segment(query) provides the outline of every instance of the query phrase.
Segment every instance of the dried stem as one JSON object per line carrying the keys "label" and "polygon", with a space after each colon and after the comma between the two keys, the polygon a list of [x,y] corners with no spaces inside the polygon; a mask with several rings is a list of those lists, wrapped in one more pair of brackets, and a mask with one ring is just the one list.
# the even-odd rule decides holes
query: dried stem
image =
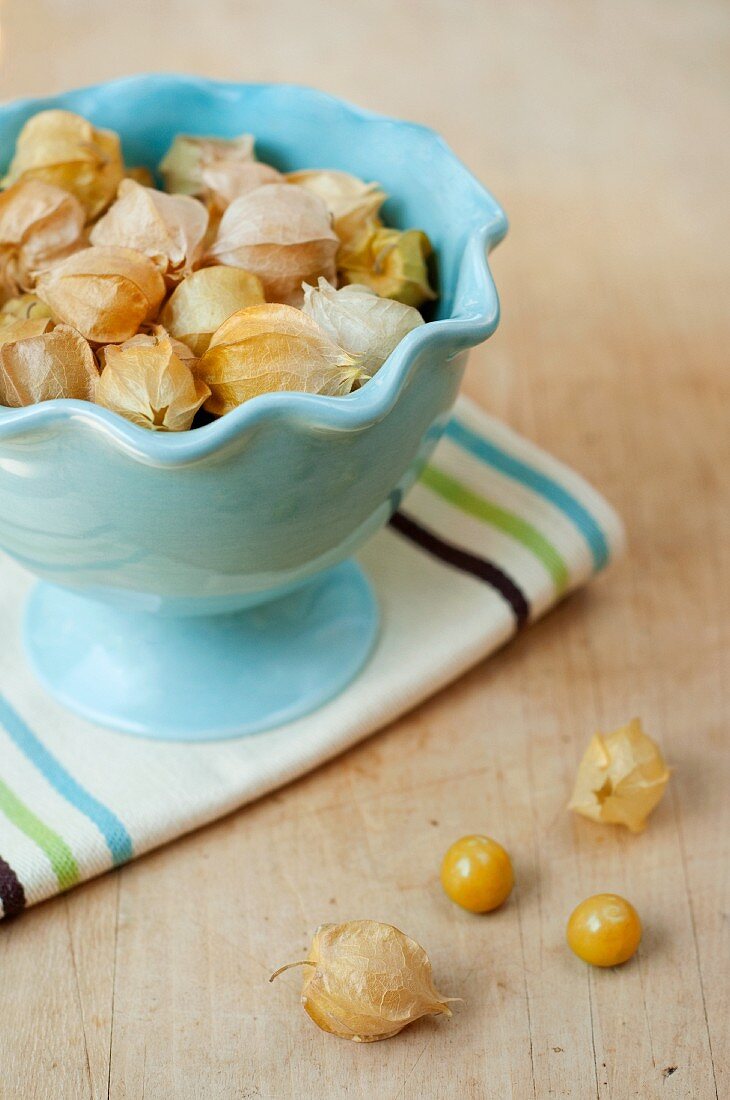
{"label": "dried stem", "polygon": [[272,982],[284,972],[292,968],[306,965],[314,967],[316,964],[310,960],[301,960],[299,961],[290,963],[283,966],[276,970],[270,977],[269,981]]}

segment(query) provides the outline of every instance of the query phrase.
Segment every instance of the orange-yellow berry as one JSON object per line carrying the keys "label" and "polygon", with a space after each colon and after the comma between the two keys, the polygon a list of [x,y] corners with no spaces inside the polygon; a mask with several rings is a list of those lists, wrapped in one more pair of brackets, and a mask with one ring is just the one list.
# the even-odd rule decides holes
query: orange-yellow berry
{"label": "orange-yellow berry", "polygon": [[634,907],[625,899],[615,894],[598,894],[588,898],[578,905],[571,915],[567,927],[567,942],[575,954],[589,964],[600,967],[612,967],[627,961],[635,954],[641,940],[642,930],[640,919]]}
{"label": "orange-yellow berry", "polygon": [[509,895],[514,885],[514,876],[510,857],[500,844],[488,837],[480,835],[470,835],[462,838],[454,843],[445,854],[441,869],[441,883],[445,892],[452,901],[473,913],[483,913],[494,909],[501,905]]}

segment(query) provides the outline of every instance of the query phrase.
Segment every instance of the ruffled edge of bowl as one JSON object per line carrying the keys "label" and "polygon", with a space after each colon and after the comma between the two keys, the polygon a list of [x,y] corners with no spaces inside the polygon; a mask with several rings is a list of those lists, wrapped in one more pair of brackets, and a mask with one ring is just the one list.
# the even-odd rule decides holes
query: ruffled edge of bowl
{"label": "ruffled edge of bowl", "polygon": [[343,111],[351,124],[396,127],[405,140],[431,145],[433,153],[446,158],[469,188],[473,202],[471,226],[459,264],[452,315],[428,322],[409,333],[366,386],[345,397],[330,397],[293,392],[264,394],[252,399],[223,417],[193,431],[181,433],[154,433],[135,425],[114,413],[87,401],[59,399],[17,409],[0,407],[0,442],[31,433],[82,423],[139,461],[154,465],[184,465],[220,452],[263,423],[293,421],[315,429],[339,432],[360,431],[383,418],[393,408],[424,348],[441,348],[447,357],[485,341],[496,328],[499,320],[499,300],[487,257],[507,232],[507,217],[491,194],[481,185],[440,136],[429,127],[368,111],[323,92],[302,85],[229,83],[174,74],[151,74],[126,78],[49,97],[26,98],[1,106],[2,113],[15,115],[20,122],[36,111],[58,106],[89,111],[100,97],[131,93],[143,98],[176,87],[223,102],[242,95],[275,90],[277,95],[307,97],[310,106]]}

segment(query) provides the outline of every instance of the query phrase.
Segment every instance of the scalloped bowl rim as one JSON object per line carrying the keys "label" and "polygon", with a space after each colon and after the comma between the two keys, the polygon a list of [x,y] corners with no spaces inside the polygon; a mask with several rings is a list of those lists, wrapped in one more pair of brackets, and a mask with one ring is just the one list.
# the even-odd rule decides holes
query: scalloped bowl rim
{"label": "scalloped bowl rim", "polygon": [[425,345],[443,345],[450,353],[482,343],[495,329],[499,319],[499,301],[487,259],[488,252],[504,237],[508,225],[506,216],[492,195],[474,176],[436,131],[424,125],[383,115],[306,85],[271,82],[227,82],[167,73],[126,77],[49,96],[25,97],[0,105],[0,111],[6,108],[22,109],[40,103],[52,104],[67,95],[166,83],[181,82],[200,91],[286,90],[334,104],[363,121],[389,124],[426,135],[465,174],[484,201],[485,220],[467,236],[462,259],[470,249],[476,258],[481,294],[475,313],[428,321],[406,335],[368,384],[347,396],[333,397],[295,392],[273,392],[254,397],[224,416],[200,428],[178,433],[154,432],[134,424],[113,412],[86,400],[56,399],[16,409],[0,406],[0,441],[33,430],[42,430],[66,421],[86,423],[136,459],[155,465],[183,465],[212,455],[265,421],[292,420],[335,431],[359,431],[382,419],[394,406],[418,354]]}

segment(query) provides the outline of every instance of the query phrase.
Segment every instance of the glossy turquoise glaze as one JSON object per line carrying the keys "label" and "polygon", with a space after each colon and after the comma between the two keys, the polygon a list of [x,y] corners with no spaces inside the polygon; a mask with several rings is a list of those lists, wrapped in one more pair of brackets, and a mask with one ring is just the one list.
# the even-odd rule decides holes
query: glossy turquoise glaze
{"label": "glossy turquoise glaze", "polygon": [[60,701],[94,720],[133,734],[173,740],[194,740],[239,736],[288,721],[320,705],[343,689],[362,667],[376,641],[378,621],[377,607],[370,587],[355,563],[345,562],[322,573],[288,595],[242,612],[220,615],[198,615],[179,620],[173,617],[125,611],[44,583],[35,586],[28,605],[25,626],[26,640],[38,675]]}
{"label": "glossy turquoise glaze", "polygon": [[[349,397],[334,398],[292,393],[262,395],[202,429],[180,434],[151,433],[85,401],[54,401],[18,410],[0,408],[0,546],[44,581],[84,599],[85,649],[77,632],[68,635],[67,650],[78,657],[73,677],[55,645],[44,643],[49,600],[37,600],[27,624],[27,645],[44,681],[70,705],[112,725],[159,737],[159,717],[151,703],[145,720],[144,684],[157,674],[171,701],[165,735],[212,737],[263,728],[281,720],[281,708],[251,703],[251,722],[240,705],[208,722],[175,705],[175,665],[161,653],[158,665],[135,677],[133,646],[98,664],[94,704],[82,698],[79,670],[88,659],[88,645],[103,646],[109,610],[120,612],[116,627],[132,634],[136,614],[141,634],[150,629],[148,616],[174,618],[174,630],[192,633],[189,616],[205,616],[207,657],[229,666],[232,641],[221,616],[280,598],[348,557],[388,519],[394,501],[409,489],[437,442],[457,394],[468,349],[486,339],[498,324],[498,299],[485,257],[506,231],[506,220],[498,205],[434,133],[422,127],[377,116],[310,89],[284,85],[220,84],[195,78],[162,75],[132,78],[43,100],[26,100],[0,107],[0,148],[6,165],[20,127],[29,116],[46,107],[66,107],[122,134],[127,163],[155,166],[178,131],[229,136],[254,132],[259,156],[282,169],[332,166],[379,182],[391,196],[383,211],[388,224],[426,229],[438,258],[439,304],[434,318],[409,334],[370,383]],[[325,632],[318,630],[312,651],[322,651],[322,681],[286,707],[289,718],[333,695]],[[110,681],[122,660],[127,692],[140,691],[132,724],[112,701],[105,709],[102,667]],[[365,638],[360,663],[373,642],[360,621],[354,633]],[[285,603],[267,605],[266,615],[275,616]],[[64,619],[55,600],[54,631]],[[306,635],[308,618],[302,614],[298,629]]]}

